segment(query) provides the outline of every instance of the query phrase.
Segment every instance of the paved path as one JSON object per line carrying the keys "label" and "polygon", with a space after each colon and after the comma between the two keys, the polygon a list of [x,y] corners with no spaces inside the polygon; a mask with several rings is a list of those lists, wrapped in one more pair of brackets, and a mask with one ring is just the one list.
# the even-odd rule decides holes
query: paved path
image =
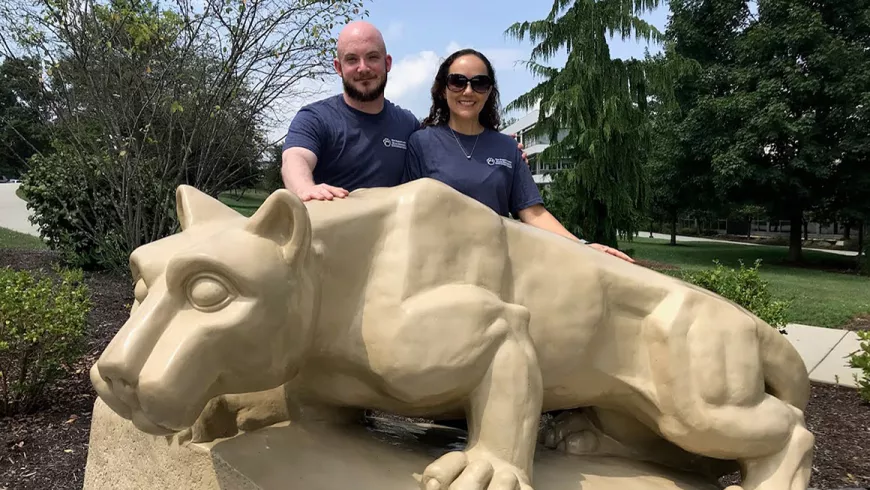
{"label": "paved path", "polygon": [[20,232],[36,236],[40,236],[37,227],[31,224],[28,220],[30,212],[26,207],[26,202],[19,198],[15,193],[20,185],[19,183],[0,183],[0,227],[11,229]]}
{"label": "paved path", "polygon": [[[776,246],[774,245],[765,245],[735,241],[686,236],[677,235],[676,240],[679,242],[711,242],[735,244],[749,246]],[[858,252],[854,251],[834,250],[807,248],[803,248],[803,250],[812,250],[822,252],[848,256],[856,256]],[[670,234],[653,233],[653,238],[658,239],[670,240]],[[649,238],[650,233],[647,231],[641,231],[638,237],[645,238]]]}
{"label": "paved path", "polygon": [[797,350],[803,359],[812,381],[829,384],[837,384],[850,387],[857,387],[855,376],[860,379],[863,375],[861,369],[849,367],[848,355],[860,349],[860,340],[855,332],[843,330],[817,327],[797,324],[788,324],[786,328],[786,337]]}

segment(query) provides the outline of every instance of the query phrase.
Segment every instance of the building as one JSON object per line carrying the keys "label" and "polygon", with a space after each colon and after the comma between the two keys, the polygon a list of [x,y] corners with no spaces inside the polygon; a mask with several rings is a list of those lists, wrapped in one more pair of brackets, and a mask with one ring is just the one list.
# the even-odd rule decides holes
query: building
{"label": "building", "polygon": [[[539,114],[539,110],[534,110],[500,131],[505,134],[516,134],[518,141],[523,144],[526,153],[528,157],[534,180],[540,187],[549,184],[552,180],[552,174],[568,167],[566,163],[545,163],[540,160],[539,155],[549,146],[550,140],[546,135],[538,136],[534,136],[527,133],[534,127],[538,119]],[[559,135],[563,138],[566,131]]]}

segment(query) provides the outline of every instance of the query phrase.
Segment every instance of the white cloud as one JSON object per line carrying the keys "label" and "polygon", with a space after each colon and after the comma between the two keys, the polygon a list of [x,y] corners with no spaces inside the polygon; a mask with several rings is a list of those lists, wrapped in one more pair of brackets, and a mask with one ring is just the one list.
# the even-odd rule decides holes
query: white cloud
{"label": "white cloud", "polygon": [[421,91],[426,92],[434,77],[441,59],[434,51],[422,51],[399,60],[394,60],[385,92],[386,97],[393,101],[400,101],[412,93]]}

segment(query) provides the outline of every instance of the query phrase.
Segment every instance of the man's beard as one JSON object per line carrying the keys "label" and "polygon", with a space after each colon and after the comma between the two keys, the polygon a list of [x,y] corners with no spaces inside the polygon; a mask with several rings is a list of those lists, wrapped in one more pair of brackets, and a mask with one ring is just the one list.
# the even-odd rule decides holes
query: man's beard
{"label": "man's beard", "polygon": [[342,80],[345,93],[351,98],[359,102],[370,102],[375,100],[384,94],[385,89],[387,82],[387,75],[385,74],[383,81],[377,86],[368,92],[362,92],[354,87],[342,76]]}

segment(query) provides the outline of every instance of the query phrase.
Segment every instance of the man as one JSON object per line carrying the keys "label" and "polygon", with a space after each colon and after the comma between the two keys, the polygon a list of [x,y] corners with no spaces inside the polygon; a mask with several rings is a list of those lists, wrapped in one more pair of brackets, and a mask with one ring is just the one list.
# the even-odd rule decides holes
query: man
{"label": "man", "polygon": [[[343,198],[355,189],[377,187],[391,187],[401,184],[408,137],[422,125],[411,112],[385,99],[384,92],[392,62],[381,33],[367,21],[355,21],[344,27],[337,40],[337,57],[334,61],[334,68],[342,78],[343,92],[303,107],[292,121],[285,140],[282,157],[282,177],[285,187],[304,201]],[[629,257],[614,249],[598,244],[589,244],[594,248],[630,261]]]}
{"label": "man", "polygon": [[380,32],[368,22],[358,21],[347,25],[338,36],[337,57],[334,61],[335,70],[341,76],[344,88],[343,93],[303,107],[295,117],[285,139],[283,156],[282,175],[285,186],[304,200],[342,198],[355,189],[369,187],[392,187],[401,183],[408,137],[420,127],[420,122],[410,111],[401,108],[385,99],[384,92],[392,62]]}

